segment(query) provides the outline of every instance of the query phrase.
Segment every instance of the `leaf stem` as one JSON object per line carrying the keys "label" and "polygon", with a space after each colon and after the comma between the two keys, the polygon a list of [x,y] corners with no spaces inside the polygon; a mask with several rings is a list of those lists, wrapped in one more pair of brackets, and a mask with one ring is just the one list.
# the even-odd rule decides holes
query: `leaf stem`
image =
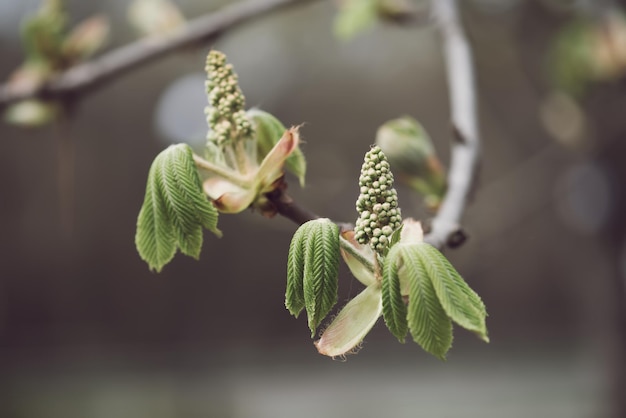
{"label": "leaf stem", "polygon": [[350,242],[350,241],[344,238],[340,234],[340,247],[351,255],[355,258],[370,271],[373,273],[378,274],[378,270],[370,261],[357,251],[354,247]]}
{"label": "leaf stem", "polygon": [[236,165],[240,173],[247,175],[250,171],[250,166],[248,157],[245,149],[244,138],[240,139],[237,139],[234,145],[234,149]]}
{"label": "leaf stem", "polygon": [[217,175],[230,182],[240,187],[245,188],[250,188],[250,183],[249,179],[245,178],[230,170],[220,166],[212,163],[194,154],[193,157],[195,163],[197,167],[204,170]]}

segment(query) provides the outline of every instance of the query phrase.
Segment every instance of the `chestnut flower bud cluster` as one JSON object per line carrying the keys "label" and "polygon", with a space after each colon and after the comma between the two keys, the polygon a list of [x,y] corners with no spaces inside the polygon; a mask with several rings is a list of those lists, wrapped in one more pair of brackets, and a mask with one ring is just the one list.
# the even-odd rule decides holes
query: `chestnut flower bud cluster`
{"label": "chestnut flower bud cluster", "polygon": [[379,146],[374,146],[366,153],[359,180],[360,194],[356,203],[356,208],[359,215],[355,227],[355,239],[361,244],[369,243],[372,249],[381,254],[387,249],[393,232],[400,227],[402,222],[400,210],[398,206],[397,192],[393,187],[394,178],[390,170],[390,166],[385,155]]}
{"label": "chestnut flower bud cluster", "polygon": [[221,52],[213,50],[208,54],[206,62],[206,70],[208,77],[206,84],[209,105],[205,110],[209,127],[208,140],[220,146],[234,142],[241,138],[250,137],[254,133],[252,125],[245,112],[245,98],[238,84],[238,79],[233,70],[232,64],[227,64],[225,55]]}

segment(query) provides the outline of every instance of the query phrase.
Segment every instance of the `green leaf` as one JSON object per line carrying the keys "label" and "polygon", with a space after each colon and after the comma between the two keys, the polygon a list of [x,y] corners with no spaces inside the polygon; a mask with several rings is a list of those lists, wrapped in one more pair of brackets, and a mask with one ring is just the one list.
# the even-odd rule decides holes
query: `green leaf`
{"label": "green leaf", "polygon": [[436,203],[442,200],[446,190],[446,183],[445,172],[436,154],[431,138],[419,122],[410,116],[405,116],[388,121],[379,127],[376,136],[376,143],[383,151],[387,157],[395,176],[400,181],[415,189],[432,203]]}
{"label": "green leaf", "polygon": [[17,103],[10,106],[3,115],[6,122],[15,125],[26,127],[39,127],[53,122],[59,115],[62,111],[56,103],[42,101],[35,99],[28,99]]}
{"label": "green leaf", "polygon": [[397,249],[401,252],[402,262],[398,274],[406,277],[410,284],[409,293],[409,301],[407,317],[409,329],[415,341],[426,351],[443,360],[452,343],[452,324],[438,299],[433,286],[427,274],[426,268],[415,250],[415,245],[405,245],[399,244]]}
{"label": "green leaf", "polygon": [[401,260],[399,256],[401,253],[401,247],[395,246],[388,252],[383,269],[382,292],[383,315],[387,327],[398,340],[403,343],[408,330],[407,317],[407,308],[403,301],[400,289],[400,280],[398,274],[398,265]]}
{"label": "green leaf", "polygon": [[337,301],[339,255],[339,228],[328,219],[317,219],[308,222],[307,233],[308,237],[305,246],[305,258],[303,282],[305,306],[307,313],[309,326],[313,336],[318,325],[330,311]]}
{"label": "green leaf", "polygon": [[556,87],[578,98],[584,94],[593,78],[593,61],[592,54],[593,46],[590,25],[586,20],[578,19],[569,23],[557,32],[552,42],[548,63],[553,83]]}
{"label": "green leaf", "polygon": [[138,217],[135,243],[141,258],[148,263],[149,267],[158,271],[174,257],[176,250],[176,240],[173,226],[169,218],[163,196],[160,180],[161,176],[160,172],[161,168],[160,164],[153,163],[149,172],[144,201]]}
{"label": "green leaf", "polygon": [[340,247],[340,252],[344,261],[356,279],[360,281],[364,286],[369,286],[378,282],[375,272],[377,264],[377,255],[368,244],[359,244],[354,237],[354,231],[343,231],[340,236],[340,244],[344,244]]}
{"label": "green leaf", "polygon": [[[252,121],[255,127],[255,131],[257,147],[257,153],[259,164],[282,137],[287,129],[280,121],[270,113],[257,109],[249,109],[246,114]],[[285,162],[285,167],[298,178],[302,188],[305,185],[306,161],[303,153],[298,146],[290,155]]]}
{"label": "green leaf", "polygon": [[26,18],[22,21],[21,28],[21,35],[28,59],[38,61],[45,62],[52,67],[57,67],[61,64],[62,56],[62,46],[67,26],[67,16],[60,2],[52,2],[48,1],[43,3],[37,13]]}
{"label": "green leaf", "polygon": [[195,258],[199,257],[202,243],[202,226],[221,237],[221,233],[217,228],[218,212],[202,192],[202,185],[194,162],[191,148],[184,143],[168,147],[158,158],[162,166],[162,181],[166,205],[177,232],[177,239],[182,252]]}
{"label": "green leaf", "polygon": [[400,227],[393,231],[393,232],[390,239],[389,247],[391,248],[400,241],[402,232],[405,224],[404,223],[400,225]]}
{"label": "green leaf", "polygon": [[291,241],[289,249],[287,265],[287,284],[285,298],[285,305],[292,315],[297,317],[305,306],[303,285],[305,254],[305,246],[308,233],[309,224],[304,224],[297,229]]}
{"label": "green leaf", "polygon": [[479,296],[471,289],[440,251],[426,243],[415,246],[422,262],[432,283],[438,298],[447,315],[456,323],[466,329],[476,333],[485,343],[489,341],[485,322],[487,314],[485,306]]}
{"label": "green leaf", "polygon": [[335,36],[343,40],[348,40],[373,26],[377,22],[379,9],[378,0],[346,0],[335,18],[334,27]]}
{"label": "green leaf", "polygon": [[381,293],[380,284],[376,283],[367,287],[358,295],[344,306],[328,327],[324,331],[320,338],[315,344],[320,354],[333,357],[338,356],[342,356],[357,349],[367,334],[375,324],[382,313]]}
{"label": "green leaf", "polygon": [[154,269],[158,271],[171,260],[177,248],[183,253],[195,258],[199,257],[203,240],[202,226],[218,236],[222,236],[217,226],[218,212],[202,193],[202,186],[193,159],[191,148],[183,143],[171,146],[159,154],[155,159],[150,170],[145,198],[137,222],[136,245],[141,257]]}

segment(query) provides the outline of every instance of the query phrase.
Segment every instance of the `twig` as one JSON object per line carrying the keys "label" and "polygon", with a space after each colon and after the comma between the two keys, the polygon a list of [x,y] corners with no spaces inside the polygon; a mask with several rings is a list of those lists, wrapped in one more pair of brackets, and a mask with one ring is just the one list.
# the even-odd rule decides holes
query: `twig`
{"label": "twig", "polygon": [[36,88],[15,88],[8,84],[0,85],[0,110],[5,106],[18,101],[35,97],[52,99],[70,95],[74,96],[102,85],[122,74],[152,61],[169,53],[214,37],[227,30],[261,15],[283,7],[300,3],[310,2],[312,0],[243,0],[214,12],[190,21],[178,31],[166,36],[144,38],[106,53],[100,57],[68,69],[49,82]]}
{"label": "twig", "polygon": [[320,217],[308,209],[299,205],[286,193],[281,186],[270,193],[266,194],[266,196],[274,206],[278,214],[290,220],[299,225],[301,225],[308,221],[319,218]]}
{"label": "twig", "polygon": [[[0,109],[14,102],[35,97],[50,99],[76,97],[105,84],[118,76],[148,63],[164,55],[214,37],[226,30],[276,9],[313,0],[243,0],[215,12],[191,21],[177,32],[167,36],[145,38],[109,52],[91,61],[72,67],[44,85],[34,88],[13,87],[7,84],[0,86]],[[446,245],[453,246],[464,239],[459,223],[476,175],[480,147],[476,124],[476,118],[473,69],[470,49],[458,19],[456,0],[438,0],[432,2],[432,9],[442,33],[443,45],[449,83],[451,116],[458,141],[453,144],[448,183],[449,187],[438,214],[432,223],[432,230],[426,237],[427,241],[440,248]],[[281,194],[270,199],[276,204],[280,214],[300,224],[317,216],[298,206],[288,196]]]}
{"label": "twig", "polygon": [[[433,0],[431,8],[442,36],[443,48],[448,80],[453,136],[450,167],[448,175],[448,189],[437,215],[432,222],[430,231],[425,237],[425,241],[438,248],[460,246],[467,238],[459,223],[469,199],[477,174],[481,147],[478,133],[474,75],[471,51],[459,20],[456,0]],[[276,195],[268,195],[280,214],[299,224],[318,217],[307,210],[296,205],[291,198],[281,193]]]}
{"label": "twig", "polygon": [[471,51],[458,16],[456,0],[433,0],[431,7],[442,37],[447,74],[452,122],[454,130],[454,136],[452,144],[450,168],[448,175],[448,189],[437,215],[432,222],[432,228],[424,240],[440,249],[447,245],[453,247],[459,245],[464,239],[464,234],[460,226],[460,221],[476,179],[480,149],[480,142],[478,134],[474,74]]}

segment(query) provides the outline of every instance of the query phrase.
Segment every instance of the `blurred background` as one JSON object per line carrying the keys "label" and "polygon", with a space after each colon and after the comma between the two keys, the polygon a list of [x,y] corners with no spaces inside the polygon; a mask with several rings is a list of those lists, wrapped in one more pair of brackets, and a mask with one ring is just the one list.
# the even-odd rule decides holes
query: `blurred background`
{"label": "blurred background", "polygon": [[[207,232],[200,262],[179,255],[159,274],[151,273],[134,248],[135,221],[142,202],[148,169],[155,155],[172,142],[205,140],[203,62],[210,47],[224,51],[235,67],[248,104],[271,112],[288,125],[301,123],[308,163],[307,184],[303,191],[291,177],[289,193],[313,211],[333,219],[354,222],[359,168],[380,124],[407,113],[422,122],[430,134],[444,164],[448,164],[450,129],[447,89],[438,33],[434,27],[378,24],[348,42],[333,36],[334,4],[328,1],[309,2],[258,18],[221,36],[217,41],[175,53],[114,80],[81,101],[69,123],[26,129],[3,122],[0,128],[0,416],[14,418],[149,418],[224,417],[232,418],[331,417],[617,417],[626,412],[624,292],[626,277],[626,140],[626,54],[609,62],[605,76],[579,76],[580,63],[554,46],[561,42],[575,49],[567,36],[573,25],[596,28],[624,52],[626,33],[608,31],[600,2],[533,0],[462,0],[463,20],[475,55],[481,134],[484,145],[480,182],[463,221],[471,239],[446,255],[488,306],[491,343],[487,345],[459,328],[447,362],[439,362],[410,341],[401,346],[380,322],[366,338],[362,351],[342,362],[318,355],[303,317],[295,320],[284,307],[287,248],[296,226],[283,218],[265,219],[254,213],[220,216],[221,240]],[[19,37],[19,20],[39,7],[37,0],[3,0],[0,4],[0,75],[4,81],[24,60]],[[72,24],[98,12],[108,15],[112,28],[108,50],[132,41],[138,36],[127,20],[128,0],[66,1]],[[75,149],[74,198],[68,205],[59,186],[58,154],[69,137]],[[229,1],[178,0],[176,4],[188,19],[206,13]],[[418,197],[398,185],[403,214],[427,220],[429,215]],[[341,268],[339,307],[360,291],[362,285]],[[601,66],[602,54],[582,56]]]}

